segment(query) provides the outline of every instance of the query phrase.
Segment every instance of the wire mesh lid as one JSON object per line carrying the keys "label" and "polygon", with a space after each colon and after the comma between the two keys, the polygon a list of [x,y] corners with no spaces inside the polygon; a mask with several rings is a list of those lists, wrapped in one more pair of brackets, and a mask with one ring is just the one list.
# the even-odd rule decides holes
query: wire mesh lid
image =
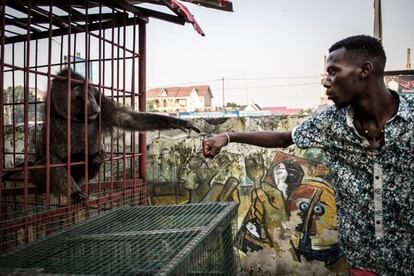
{"label": "wire mesh lid", "polygon": [[232,235],[226,238],[225,229],[228,229],[232,221],[237,216],[237,204],[233,202],[226,203],[215,203],[161,206],[134,206],[117,208],[41,239],[27,246],[18,248],[0,256],[0,272],[14,272],[18,271],[38,274],[47,273],[93,274],[101,275],[105,274],[120,275],[166,274],[180,268],[206,271],[205,263],[209,263],[207,270],[222,270],[228,258],[223,250],[226,245],[232,247]]}

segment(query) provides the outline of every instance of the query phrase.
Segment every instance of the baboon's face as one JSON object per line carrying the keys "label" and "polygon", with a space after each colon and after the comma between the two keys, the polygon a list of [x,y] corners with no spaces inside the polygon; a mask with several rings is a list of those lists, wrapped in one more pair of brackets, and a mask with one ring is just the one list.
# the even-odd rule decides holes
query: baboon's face
{"label": "baboon's face", "polygon": [[[86,92],[84,84],[72,84],[72,88],[70,92],[70,114],[71,120],[78,121],[85,121],[85,112],[87,113],[87,117],[88,121],[96,119],[101,110],[99,104],[99,91],[94,87],[89,86]],[[68,96],[66,92],[65,87],[66,86],[62,86],[63,94],[62,91],[53,91],[52,96],[52,102],[54,106],[57,110],[60,115],[65,114],[63,117],[67,118],[67,112],[68,104],[67,106]]]}
{"label": "baboon's face", "polygon": [[[92,120],[96,119],[99,114],[101,110],[101,109],[98,103],[99,103],[99,91],[94,87],[89,86],[88,92],[82,91],[81,96],[80,94],[81,101],[85,107],[85,102],[86,102],[87,108],[87,114],[88,120]],[[85,108],[83,108],[83,113],[84,115]]]}

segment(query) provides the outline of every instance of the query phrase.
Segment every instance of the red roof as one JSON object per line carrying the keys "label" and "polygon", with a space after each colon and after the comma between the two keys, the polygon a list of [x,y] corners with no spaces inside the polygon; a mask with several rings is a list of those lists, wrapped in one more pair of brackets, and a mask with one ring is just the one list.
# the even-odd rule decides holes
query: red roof
{"label": "red roof", "polygon": [[263,107],[262,110],[268,111],[272,111],[270,112],[276,114],[293,115],[300,114],[303,110],[304,109],[296,108],[278,107]]}
{"label": "red roof", "polygon": [[208,85],[197,85],[199,86],[179,87],[173,87],[155,88],[148,91],[147,92],[146,97],[149,98],[156,98],[160,97],[160,93],[163,89],[167,94],[166,98],[167,97],[188,97],[193,89],[196,89],[200,97],[201,96],[208,96],[213,97],[211,91],[210,86]]}

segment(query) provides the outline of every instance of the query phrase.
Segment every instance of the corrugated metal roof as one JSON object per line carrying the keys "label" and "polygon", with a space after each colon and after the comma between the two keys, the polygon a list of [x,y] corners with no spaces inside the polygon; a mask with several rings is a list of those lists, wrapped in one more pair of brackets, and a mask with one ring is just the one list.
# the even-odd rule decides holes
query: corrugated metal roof
{"label": "corrugated metal roof", "polygon": [[[228,0],[119,0],[115,1],[105,0],[100,1],[92,0],[72,0],[70,5],[65,0],[55,0],[52,5],[56,5],[63,11],[73,13],[72,21],[75,27],[70,30],[72,34],[83,32],[83,28],[87,25],[89,31],[119,27],[120,26],[129,26],[137,24],[136,19],[143,22],[149,22],[150,17],[177,24],[191,23],[197,32],[204,36],[204,33],[191,12],[187,6],[187,2],[193,4],[224,11],[233,11],[232,3]],[[27,41],[27,36],[26,29],[28,8],[25,6],[24,1],[18,1],[7,1],[7,6],[19,11],[25,15],[11,19],[5,17],[5,26],[9,27],[13,25],[13,32],[9,30],[5,36],[5,44]],[[31,25],[29,29],[30,39],[36,39],[47,38],[49,35],[49,30],[42,30],[35,24],[44,24],[48,19],[48,15],[42,6],[47,6],[52,3],[48,0],[33,0],[31,10],[35,11],[31,19]],[[54,12],[52,23],[52,36],[67,35],[69,30],[61,22],[63,14]],[[101,3],[106,8],[110,9],[100,13],[90,10],[86,13],[77,9],[95,8],[99,7]],[[160,5],[162,10],[170,9],[163,13],[153,5],[150,9],[148,4]],[[136,18],[131,17],[131,14],[135,14]]]}
{"label": "corrugated metal roof", "polygon": [[300,114],[303,110],[304,109],[296,108],[278,107],[264,107],[261,109],[265,111],[269,111],[273,114],[277,114],[292,115]]}
{"label": "corrugated metal roof", "polygon": [[[140,1],[132,0],[127,0],[127,2],[134,5],[138,5],[144,3],[148,3],[162,5],[167,7],[179,17],[183,19],[186,23],[191,23],[196,31],[203,36],[205,35],[195,18],[188,8],[184,4],[177,0],[144,0]],[[233,12],[233,5],[231,1],[227,0],[182,0],[182,1],[201,6],[220,10]],[[159,19],[163,19],[159,12],[156,17]],[[166,16],[164,19],[170,21],[171,18]]]}

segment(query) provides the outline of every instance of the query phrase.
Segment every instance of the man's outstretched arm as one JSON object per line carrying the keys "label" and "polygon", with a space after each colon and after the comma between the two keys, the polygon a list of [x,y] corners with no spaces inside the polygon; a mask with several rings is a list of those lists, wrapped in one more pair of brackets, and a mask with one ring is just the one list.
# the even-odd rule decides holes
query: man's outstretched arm
{"label": "man's outstretched arm", "polygon": [[214,158],[220,151],[222,147],[226,146],[229,142],[233,142],[253,145],[262,147],[271,148],[284,148],[289,146],[293,144],[292,135],[291,131],[282,132],[266,131],[261,131],[259,132],[228,132],[227,135],[223,133],[215,136],[211,138],[203,140],[203,153],[206,158]]}

